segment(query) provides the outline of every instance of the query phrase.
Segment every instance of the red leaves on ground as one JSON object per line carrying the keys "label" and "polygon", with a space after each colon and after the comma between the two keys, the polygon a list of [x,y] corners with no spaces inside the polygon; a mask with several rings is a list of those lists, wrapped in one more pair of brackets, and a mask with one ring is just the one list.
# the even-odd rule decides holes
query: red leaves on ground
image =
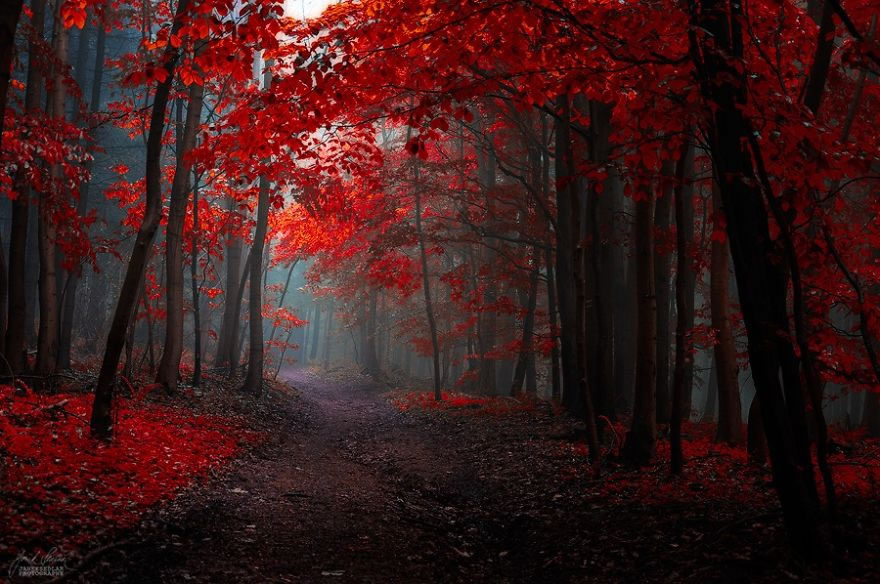
{"label": "red leaves on ground", "polygon": [[172,497],[176,491],[233,457],[244,444],[256,440],[258,435],[229,420],[215,416],[195,415],[184,409],[120,400],[114,438],[109,444],[90,438],[87,422],[92,397],[88,395],[16,395],[12,386],[0,386],[0,444],[4,465],[0,467],[0,522],[4,527],[0,556],[14,555],[17,551],[56,547],[68,549],[83,545],[105,529],[134,525],[149,506]]}
{"label": "red leaves on ground", "polygon": [[433,392],[410,392],[400,396],[392,398],[393,405],[401,411],[405,411],[413,409],[455,411],[471,411],[482,414],[502,414],[516,412],[530,411],[535,409],[535,401],[525,398],[518,399],[493,396],[475,396],[459,393],[442,392],[442,401],[435,400]]}

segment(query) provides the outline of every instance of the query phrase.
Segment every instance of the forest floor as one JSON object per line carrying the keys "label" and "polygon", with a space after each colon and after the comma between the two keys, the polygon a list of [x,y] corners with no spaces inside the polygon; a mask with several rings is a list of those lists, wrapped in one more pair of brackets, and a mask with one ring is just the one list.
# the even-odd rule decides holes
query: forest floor
{"label": "forest floor", "polygon": [[479,402],[461,402],[453,409],[413,407],[421,402],[359,375],[343,371],[324,373],[300,369],[286,372],[286,381],[299,391],[274,394],[270,417],[261,421],[267,439],[243,453],[221,473],[188,490],[110,541],[69,581],[158,583],[167,582],[679,582],[877,582],[878,520],[873,502],[851,503],[847,510],[861,535],[846,545],[833,564],[805,567],[786,554],[779,513],[764,474],[736,479],[758,482],[765,494],[747,498],[716,493],[692,475],[686,481],[686,498],[651,500],[626,489],[611,491],[588,475],[575,424],[546,404],[516,405],[490,412]]}

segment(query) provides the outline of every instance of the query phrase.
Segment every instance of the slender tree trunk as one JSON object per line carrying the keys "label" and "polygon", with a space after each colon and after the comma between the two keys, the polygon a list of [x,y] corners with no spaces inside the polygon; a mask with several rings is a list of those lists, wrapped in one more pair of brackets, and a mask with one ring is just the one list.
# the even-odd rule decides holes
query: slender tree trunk
{"label": "slender tree trunk", "polygon": [[[229,233],[226,239],[226,281],[224,298],[225,298],[223,315],[215,360],[215,367],[231,367],[229,361],[235,341],[232,327],[238,328],[236,324],[240,316],[240,302],[236,301],[240,284],[246,275],[242,273],[242,242],[236,235]],[[228,203],[228,211],[234,209],[234,200],[231,196]]]}
{"label": "slender tree trunk", "polygon": [[675,362],[674,366],[670,423],[671,465],[673,473],[680,474],[684,463],[682,449],[681,425],[689,417],[690,409],[685,410],[685,398],[686,386],[693,381],[693,359],[690,338],[694,323],[694,299],[695,277],[691,256],[694,236],[693,191],[690,183],[693,165],[693,147],[689,143],[683,147],[676,169],[675,209],[677,262],[675,296],[677,318],[675,336]]}
{"label": "slender tree trunk", "polygon": [[194,82],[190,87],[185,123],[182,128],[178,126],[180,134],[175,172],[171,188],[166,234],[166,316],[164,345],[156,379],[170,391],[176,391],[179,376],[179,371],[183,348],[184,316],[183,231],[190,186],[191,164],[187,154],[194,148],[201,120],[203,93],[203,85]]}
{"label": "slender tree trunk", "polygon": [[[40,264],[39,287],[40,311],[37,362],[36,366],[38,375],[47,377],[55,373],[58,360],[59,307],[58,301],[57,256],[57,228],[53,217],[55,208],[59,205],[59,199],[67,193],[62,184],[65,179],[62,164],[58,163],[52,166],[50,174],[53,182],[50,192],[39,198],[39,248]],[[49,101],[49,116],[61,120],[65,118],[65,78],[68,54],[68,31],[62,23],[61,12],[62,5],[58,1],[55,13],[53,52],[56,60],[52,67],[53,81],[53,88]]]}
{"label": "slender tree trunk", "polygon": [[654,454],[656,438],[656,363],[657,323],[654,287],[654,239],[653,234],[655,197],[651,186],[644,186],[636,204],[635,221],[635,250],[637,266],[636,280],[637,292],[637,318],[635,391],[632,423],[626,439],[624,455],[632,464],[645,465],[650,462]]}
{"label": "slender tree trunk", "polygon": [[202,335],[200,285],[198,281],[199,251],[198,247],[200,231],[199,204],[199,177],[193,172],[193,204],[193,222],[190,251],[191,260],[190,265],[190,274],[193,309],[194,355],[194,366],[191,384],[195,387],[200,387],[202,363]]}
{"label": "slender tree trunk", "polygon": [[[666,423],[670,421],[671,401],[670,385],[671,313],[671,267],[672,255],[665,245],[653,245],[654,255],[654,287],[656,298],[657,329],[656,354],[656,418],[658,423]],[[670,184],[658,191],[660,195],[655,204],[655,224],[656,234],[665,240],[670,232],[673,201],[672,185]],[[674,172],[669,163],[664,161],[662,174],[670,179]]]}
{"label": "slender tree trunk", "polygon": [[[28,365],[26,357],[28,316],[28,286],[29,280],[27,255],[29,248],[28,230],[30,221],[31,207],[30,200],[31,194],[22,171],[18,171],[15,182],[18,195],[12,204],[12,220],[11,227],[8,284],[8,318],[5,342],[5,355],[13,372],[22,373]],[[45,27],[45,0],[35,0],[31,5],[33,30],[28,43],[29,60],[25,96],[25,111],[33,116],[40,109],[43,81],[40,69],[39,55]],[[12,8],[14,2],[8,7]],[[3,71],[9,71],[8,67]]]}
{"label": "slender tree trunk", "polygon": [[[278,307],[279,309],[283,308],[285,299],[287,295],[294,270],[299,260],[293,260],[290,265],[283,290],[278,302]],[[274,323],[270,334],[269,343],[271,343],[274,339],[277,328],[277,325]]]}
{"label": "slender tree trunk", "polygon": [[718,383],[718,375],[717,364],[713,353],[712,358],[712,364],[707,382],[706,391],[707,392],[701,419],[703,423],[710,423],[715,421],[715,416],[717,405]]}
{"label": "slender tree trunk", "polygon": [[422,275],[422,283],[424,295],[426,313],[432,344],[433,373],[434,383],[434,398],[438,401],[442,400],[440,379],[439,344],[431,293],[429,267],[427,257],[424,233],[422,223],[421,186],[418,182],[418,164],[415,160],[413,164],[417,183],[415,187],[415,221],[418,240]]}
{"label": "slender tree trunk", "polygon": [[[91,419],[91,429],[96,436],[109,437],[112,431],[111,409],[116,372],[128,323],[137,302],[137,292],[140,287],[153,238],[158,227],[161,214],[161,155],[167,105],[179,54],[176,48],[168,43],[163,61],[166,72],[165,80],[158,83],[154,97],[146,149],[146,203],[143,220],[139,229],[116,307],[96,388]],[[176,36],[182,25],[182,15],[188,11],[189,0],[179,0],[171,33]]]}
{"label": "slender tree trunk", "polygon": [[250,271],[249,308],[249,353],[247,371],[242,391],[250,392],[261,396],[262,388],[264,357],[262,311],[262,296],[261,275],[263,259],[263,251],[266,235],[268,216],[268,202],[270,185],[266,177],[261,177],[260,182],[257,217],[256,226],[253,245],[248,260]]}
{"label": "slender tree trunk", "polygon": [[550,329],[549,333],[552,338],[552,342],[550,359],[551,381],[551,398],[558,401],[561,397],[561,386],[560,355],[558,334],[557,313],[557,302],[552,247],[548,245],[546,252],[545,262],[547,267],[547,282],[548,312]]}
{"label": "slender tree trunk", "polygon": [[[264,176],[260,180],[260,184],[254,240],[250,258],[251,265],[249,302],[250,350],[247,373],[242,390],[251,392],[257,395],[262,393],[264,354],[263,333],[261,273],[263,266],[263,253],[267,230],[269,206],[269,195],[270,187],[268,179]],[[264,87],[268,89],[272,83],[272,77],[267,64],[264,76]]]}
{"label": "slender tree trunk", "polygon": [[316,305],[314,329],[312,337],[309,358],[310,362],[317,359],[319,342],[320,339],[321,327],[322,312],[319,305]]}
{"label": "slender tree trunk", "polygon": [[533,265],[529,283],[529,288],[526,297],[520,299],[526,301],[526,314],[523,321],[521,347],[516,364],[510,395],[515,396],[520,393],[527,374],[529,362],[529,357],[533,355],[533,337],[535,317],[535,312],[537,305],[537,293],[540,269],[539,250],[535,246],[532,257]]}
{"label": "slender tree trunk", "polygon": [[244,291],[249,279],[249,275],[254,261],[253,252],[253,247],[248,253],[241,276],[236,286],[236,293],[232,300],[234,315],[230,323],[229,335],[226,360],[229,377],[234,377],[240,364],[243,336],[240,339],[239,332],[241,322],[241,308],[243,301]]}
{"label": "slender tree trunk", "polygon": [[[743,442],[742,427],[742,409],[737,370],[735,346],[728,312],[730,291],[728,259],[729,251],[726,239],[721,242],[714,237],[711,246],[710,288],[711,300],[711,324],[716,333],[716,343],[714,351],[718,388],[718,423],[715,441],[739,444]],[[720,191],[717,186],[717,181],[713,181],[713,192],[712,197],[716,220],[723,215]]]}

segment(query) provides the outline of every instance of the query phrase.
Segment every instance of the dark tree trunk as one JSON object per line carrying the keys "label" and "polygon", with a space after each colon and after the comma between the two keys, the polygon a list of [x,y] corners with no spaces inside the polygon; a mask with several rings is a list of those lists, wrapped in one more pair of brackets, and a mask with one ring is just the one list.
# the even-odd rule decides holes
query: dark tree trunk
{"label": "dark tree trunk", "polygon": [[560,315],[560,324],[562,344],[563,402],[570,411],[582,417],[586,426],[590,460],[597,464],[599,460],[598,436],[595,416],[585,368],[584,340],[583,321],[583,306],[577,306],[576,263],[582,264],[582,254],[572,253],[577,249],[580,230],[579,194],[576,189],[574,161],[570,129],[570,100],[566,96],[559,99],[560,114],[556,124],[557,235],[556,240],[556,278]]}
{"label": "dark tree trunk", "polygon": [[[293,260],[290,265],[283,289],[278,302],[278,307],[279,309],[283,308],[285,299],[287,295],[294,270],[299,260]],[[277,331],[277,324],[273,323],[273,324],[268,343],[271,348],[271,346]],[[284,349],[286,349],[285,345]]]}
{"label": "dark tree trunk", "polygon": [[194,366],[191,384],[195,387],[200,387],[202,363],[202,335],[200,285],[198,281],[199,251],[198,247],[200,230],[199,207],[199,177],[193,172],[193,223],[190,247],[190,274],[193,309],[194,355]]}
{"label": "dark tree trunk", "polygon": [[645,186],[636,204],[635,221],[635,250],[637,269],[636,277],[637,297],[637,316],[635,391],[632,423],[625,442],[624,455],[633,465],[644,465],[649,464],[655,451],[656,433],[656,329],[657,325],[653,266],[654,256],[653,250],[654,244],[653,230],[654,222],[654,195],[650,186]]}
{"label": "dark tree trunk", "polygon": [[[716,344],[714,348],[714,354],[718,391],[718,420],[716,441],[737,444],[742,443],[742,409],[737,370],[735,345],[728,312],[730,287],[728,261],[729,251],[727,241],[719,241],[714,237],[711,246],[710,288],[711,300],[711,323],[716,332]],[[723,215],[720,191],[714,181],[712,198],[716,221]]]}
{"label": "dark tree trunk", "polygon": [[241,276],[237,283],[235,295],[232,299],[233,316],[230,322],[229,336],[225,361],[227,365],[227,373],[229,377],[234,377],[239,366],[241,354],[241,347],[239,335],[239,331],[241,322],[241,307],[243,302],[244,292],[246,286],[249,280],[249,276],[253,262],[253,247],[248,253]]}
{"label": "dark tree trunk", "polygon": [[[92,432],[98,436],[109,437],[112,431],[112,418],[111,414],[113,393],[117,368],[129,321],[138,299],[137,293],[143,278],[146,262],[161,215],[161,162],[162,140],[165,124],[165,115],[179,53],[170,43],[166,48],[163,61],[166,72],[165,80],[157,84],[153,103],[146,149],[146,203],[143,220],[139,229],[122,286],[108,337],[106,348],[95,391],[91,421]],[[182,25],[182,15],[188,11],[189,0],[179,0],[171,33],[177,35]]]}
{"label": "dark tree trunk", "polygon": [[[26,352],[29,322],[28,316],[31,312],[28,307],[28,284],[30,280],[27,257],[29,249],[28,231],[31,213],[30,190],[22,173],[20,171],[15,179],[18,195],[12,204],[12,222],[11,227],[8,284],[8,318],[5,342],[5,354],[13,373],[22,373],[27,367]],[[31,6],[33,14],[32,21],[34,29],[28,43],[29,60],[25,96],[25,110],[33,115],[39,110],[41,101],[43,82],[37,57],[44,32],[46,0],[35,0]]]}
{"label": "dark tree trunk", "polygon": [[[671,400],[670,386],[671,312],[671,267],[672,255],[665,245],[654,244],[654,287],[656,299],[657,338],[656,343],[656,418],[658,423],[666,423],[670,421]],[[671,223],[671,211],[673,204],[672,187],[670,183],[658,191],[659,197],[656,202],[654,221],[656,234],[665,240],[669,235]],[[664,162],[662,174],[670,179],[673,172],[669,162]]]}
{"label": "dark tree trunk", "polygon": [[[60,203],[59,199],[68,194],[60,187],[65,178],[62,163],[52,164],[50,172],[53,183],[48,194],[40,197],[38,210],[39,218],[39,255],[40,259],[39,288],[40,311],[37,360],[36,366],[37,374],[47,378],[55,373],[58,361],[58,340],[59,326],[57,234],[57,227],[54,218],[54,211]],[[61,12],[62,4],[58,2],[55,10],[53,49],[55,61],[52,66],[53,86],[48,103],[49,116],[61,120],[65,120],[65,85],[64,80],[67,72],[68,42],[68,31],[63,25]]]}
{"label": "dark tree trunk", "polygon": [[418,161],[413,161],[416,179],[415,192],[415,221],[418,240],[422,275],[422,282],[426,313],[432,345],[433,374],[434,386],[434,400],[442,400],[442,394],[440,380],[439,344],[431,293],[429,272],[424,233],[422,224],[421,187],[418,183]]}
{"label": "dark tree trunk", "polygon": [[785,267],[775,258],[780,255],[770,234],[768,217],[761,188],[757,182],[754,153],[748,150],[749,127],[743,113],[748,103],[746,76],[740,65],[743,54],[742,5],[714,0],[692,1],[691,47],[704,98],[708,102],[707,133],[721,193],[740,301],[747,332],[750,362],[768,445],[775,484],[780,500],[789,537],[795,548],[805,554],[815,550],[818,521],[818,496],[809,449],[803,391],[800,379],[799,363],[790,339]]}
{"label": "dark tree trunk", "polygon": [[525,299],[526,314],[523,321],[521,347],[516,364],[512,385],[510,391],[511,396],[515,396],[521,392],[528,370],[530,357],[533,357],[533,337],[535,317],[535,312],[537,305],[537,295],[540,267],[538,248],[533,248],[533,265],[527,294],[521,295],[521,301]]}
{"label": "dark tree trunk", "polygon": [[718,374],[717,365],[713,352],[712,361],[712,365],[710,371],[706,389],[706,398],[704,403],[704,407],[701,420],[705,423],[714,421],[717,407],[718,381]]}
{"label": "dark tree trunk", "polygon": [[[238,237],[231,233],[226,238],[226,281],[224,299],[224,309],[214,365],[218,367],[230,367],[229,361],[232,348],[235,342],[233,338],[233,327],[240,317],[240,302],[236,302],[236,297],[241,282],[246,275],[242,273],[242,242]],[[235,204],[234,200],[230,197],[227,210],[233,210]]]}
{"label": "dark tree trunk", "polygon": [[[615,367],[615,325],[614,296],[616,251],[613,241],[614,233],[614,212],[620,195],[616,177],[609,176],[600,192],[598,183],[592,184],[588,214],[593,240],[590,262],[594,284],[593,306],[596,317],[595,370],[593,391],[595,398],[596,413],[612,420],[615,416],[615,394],[616,390]],[[612,105],[592,101],[589,106],[590,116],[590,159],[593,164],[600,165],[607,163],[610,151],[610,142]]]}
{"label": "dark tree trunk", "polygon": [[176,390],[183,347],[184,317],[183,230],[190,187],[191,163],[187,156],[194,146],[201,121],[203,90],[203,85],[194,82],[190,87],[185,124],[178,124],[179,139],[176,166],[170,194],[168,216],[166,228],[166,309],[165,336],[162,355],[157,374],[156,381],[165,386],[170,392]]}
{"label": "dark tree trunk", "polygon": [[689,417],[690,409],[685,409],[686,386],[692,384],[693,376],[693,358],[691,352],[690,334],[694,324],[694,299],[695,277],[691,256],[694,236],[693,195],[692,187],[690,183],[693,164],[693,147],[688,144],[683,147],[676,169],[675,210],[676,234],[676,276],[675,297],[677,318],[675,336],[675,360],[673,376],[671,413],[670,418],[671,466],[673,473],[680,474],[684,463],[682,449],[681,425]]}
{"label": "dark tree trunk", "polygon": [[[264,357],[262,306],[262,294],[261,275],[263,264],[263,253],[267,229],[269,206],[269,194],[270,186],[267,178],[261,176],[259,191],[256,224],[253,245],[249,259],[250,263],[249,317],[250,346],[247,372],[242,390],[259,396],[262,392]],[[266,72],[267,79],[266,86],[271,86],[271,77]]]}
{"label": "dark tree trunk", "polygon": [[547,282],[548,314],[552,344],[550,358],[551,382],[551,398],[558,401],[561,397],[561,385],[560,356],[557,311],[556,279],[554,271],[553,255],[551,246],[548,244],[545,257],[545,261],[547,268]]}
{"label": "dark tree trunk", "polygon": [[767,461],[768,449],[761,412],[760,402],[757,395],[753,399],[750,405],[748,414],[747,437],[747,445],[748,457],[750,461],[756,464],[763,464]]}

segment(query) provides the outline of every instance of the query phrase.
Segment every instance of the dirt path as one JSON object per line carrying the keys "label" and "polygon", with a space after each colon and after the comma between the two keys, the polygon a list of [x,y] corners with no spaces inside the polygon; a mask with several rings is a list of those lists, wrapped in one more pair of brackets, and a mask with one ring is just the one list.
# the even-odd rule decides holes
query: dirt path
{"label": "dirt path", "polygon": [[303,393],[286,430],[277,438],[278,442],[240,464],[199,500],[175,502],[176,507],[193,506],[178,517],[170,518],[153,537],[120,557],[110,555],[85,577],[133,582],[332,582],[449,582],[483,580],[493,568],[489,554],[505,558],[504,534],[509,525],[485,523],[481,507],[489,493],[477,470],[460,459],[456,428],[436,428],[394,409],[365,378],[348,382],[317,377],[304,369],[289,372],[286,379]]}
{"label": "dirt path", "polygon": [[[277,415],[269,440],[231,465],[220,477],[179,497],[141,525],[126,545],[104,554],[79,578],[85,582],[209,582],[213,583],[316,582],[410,583],[457,582],[517,583],[614,582],[832,582],[822,571],[806,571],[783,550],[778,508],[695,498],[690,502],[657,506],[636,497],[604,495],[601,481],[591,480],[582,454],[572,454],[572,422],[545,409],[498,416],[474,412],[399,411],[384,398],[369,379],[353,375],[333,377],[296,369],[286,378],[302,397],[276,396],[260,407]],[[859,561],[851,562],[852,582],[868,582]]]}

